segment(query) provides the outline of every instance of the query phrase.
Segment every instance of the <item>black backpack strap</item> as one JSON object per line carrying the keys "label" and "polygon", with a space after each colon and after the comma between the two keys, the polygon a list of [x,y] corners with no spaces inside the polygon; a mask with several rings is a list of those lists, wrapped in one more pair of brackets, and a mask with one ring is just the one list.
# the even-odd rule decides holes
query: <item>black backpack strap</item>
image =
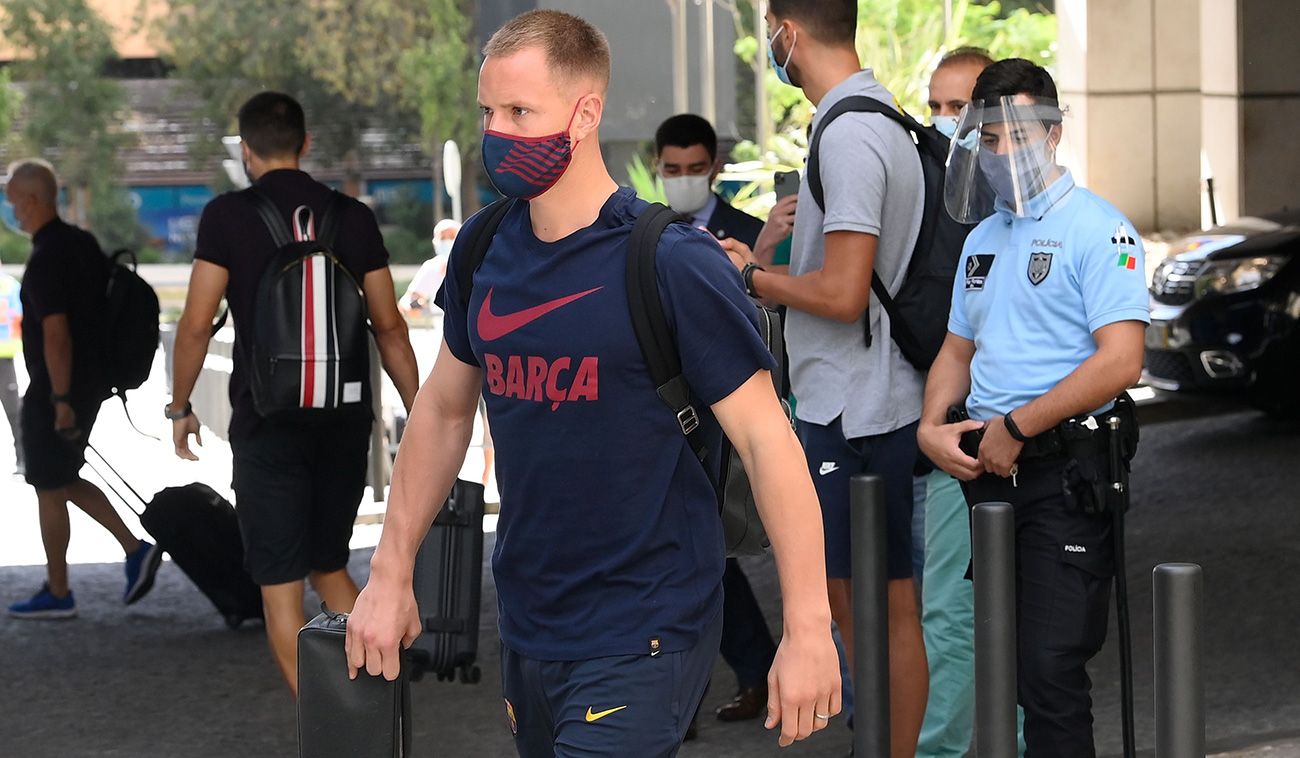
{"label": "black backpack strap", "polygon": [[[806,180],[814,200],[820,209],[825,212],[824,190],[820,175],[819,156],[820,143],[825,129],[839,116],[851,112],[878,113],[899,124],[911,134],[922,127],[914,119],[882,101],[868,96],[859,95],[844,98],[837,102],[821,117],[810,141],[807,164]],[[899,316],[895,303],[878,274],[873,270],[871,288],[874,296],[890,317],[891,330],[907,333],[908,328]],[[867,348],[873,345],[869,316],[864,319],[864,341]],[[922,234],[918,236],[918,248],[921,242],[926,224],[923,215]]]}
{"label": "black backpack strap", "polygon": [[658,243],[663,232],[671,224],[682,219],[679,214],[660,204],[651,204],[639,217],[633,227],[628,245],[626,273],[628,304],[634,332],[659,397],[672,410],[695,455],[703,462],[708,452],[699,431],[699,416],[691,401],[689,388],[683,376],[678,349],[662,307],[655,267]]}
{"label": "black backpack strap", "polygon": [[283,247],[293,242],[293,237],[288,225],[273,201],[257,187],[253,186],[245,190],[245,195],[253,205],[271,235],[273,242],[277,248]]}
{"label": "black backpack strap", "polygon": [[332,190],[330,200],[327,205],[319,226],[320,230],[316,238],[326,249],[334,250],[334,242],[346,208],[347,197],[342,193],[336,190]]}
{"label": "black backpack strap", "polygon": [[875,98],[863,95],[845,97],[837,102],[820,118],[810,140],[807,163],[806,180],[814,200],[821,210],[825,211],[824,191],[819,168],[819,152],[821,139],[826,129],[841,115],[852,112],[861,113],[876,113],[885,116],[898,124],[911,133],[924,128],[913,119],[891,106]]}
{"label": "black backpack strap", "polygon": [[496,233],[504,217],[514,203],[514,198],[503,198],[494,202],[481,211],[482,221],[475,224],[472,234],[460,257],[454,261],[457,287],[463,309],[467,315],[473,283],[473,275],[481,265]]}

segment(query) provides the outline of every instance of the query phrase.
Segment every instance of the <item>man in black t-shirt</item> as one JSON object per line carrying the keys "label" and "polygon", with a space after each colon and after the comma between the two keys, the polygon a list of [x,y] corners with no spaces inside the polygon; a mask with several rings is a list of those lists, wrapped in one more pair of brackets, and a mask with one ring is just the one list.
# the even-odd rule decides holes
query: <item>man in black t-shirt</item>
{"label": "man in black t-shirt", "polygon": [[93,235],[63,222],[57,215],[58,186],[52,168],[42,161],[28,160],[12,165],[4,190],[23,231],[32,235],[32,251],[26,266],[20,294],[24,315],[22,326],[26,368],[31,379],[21,409],[20,427],[26,465],[25,478],[37,491],[42,536],[47,556],[47,584],[28,600],[9,605],[9,615],[19,618],[69,618],[76,615],[75,601],[69,586],[66,553],[70,532],[67,504],[70,500],[107,529],[118,540],[127,556],[125,603],[134,603],[150,590],[162,555],[157,547],[134,536],[99,488],[80,477],[86,445],[100,406],[107,393],[103,375],[100,330],[108,278],[108,262]]}
{"label": "man in black t-shirt", "polygon": [[[303,611],[305,578],[333,611],[350,611],[359,591],[346,569],[353,525],[364,487],[372,412],[368,403],[354,401],[318,417],[258,415],[251,385],[253,328],[260,280],[277,247],[247,192],[230,192],[214,199],[202,212],[186,307],[177,329],[172,402],[166,408],[178,457],[194,460],[188,436],[199,438],[200,424],[188,401],[203,363],[213,318],[223,297],[227,300],[236,331],[230,398],[233,408],[229,431],[234,461],[233,482],[249,574],[262,589],[268,635],[273,654],[292,691],[297,692],[296,633],[305,622]],[[258,190],[272,201],[288,225],[291,214],[304,205],[311,209],[318,228],[333,197],[332,190],[299,169],[299,160],[309,147],[302,108],[288,95],[266,91],[246,101],[238,113],[244,163]],[[370,321],[383,364],[409,410],[417,388],[417,370],[404,319],[399,315],[386,250],[373,213],[359,202],[347,198],[337,221],[333,252],[363,288]]]}

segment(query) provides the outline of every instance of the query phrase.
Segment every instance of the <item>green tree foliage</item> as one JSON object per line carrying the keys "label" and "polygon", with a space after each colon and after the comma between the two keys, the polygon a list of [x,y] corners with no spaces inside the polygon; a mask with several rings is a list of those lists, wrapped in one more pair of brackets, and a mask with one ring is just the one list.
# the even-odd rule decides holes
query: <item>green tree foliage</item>
{"label": "green tree foliage", "polygon": [[[387,152],[398,144],[418,143],[434,163],[440,158],[442,140],[453,138],[466,143],[476,130],[471,15],[462,0],[171,0],[171,12],[158,23],[157,39],[169,47],[168,57],[205,105],[204,115],[225,133],[234,131],[236,109],[246,98],[265,88],[289,92],[304,105],[313,137],[313,152],[318,161],[354,170],[365,148]],[[382,126],[388,144],[362,144],[361,131],[370,126]],[[220,154],[214,139],[203,157]],[[431,229],[412,230],[426,236]]]}
{"label": "green tree foliage", "polygon": [[467,214],[476,208],[479,162],[476,158],[481,125],[476,95],[478,53],[470,44],[475,37],[471,20],[474,3],[463,0],[413,0],[423,6],[430,29],[400,53],[396,69],[402,88],[401,99],[404,104],[418,113],[423,144],[428,145],[439,165],[441,145],[447,139],[455,140],[462,151],[463,180],[462,189]]}
{"label": "green tree foliage", "polygon": [[[84,0],[6,0],[0,7],[0,31],[8,43],[24,53],[13,65],[14,78],[23,84],[23,128],[16,145],[25,152],[51,157],[68,194],[73,220],[90,225],[105,246],[136,246],[144,240],[145,233],[119,182],[122,170],[117,153],[132,142],[132,137],[120,128],[126,117],[126,95],[117,83],[103,76],[104,66],[115,57],[109,26]],[[0,100],[0,122],[13,115],[12,96]]]}
{"label": "green tree foliage", "polygon": [[[929,114],[926,105],[929,75],[947,52],[966,46],[982,47],[995,59],[1021,56],[1050,69],[1055,62],[1056,20],[1042,5],[1036,5],[1031,13],[1028,0],[1017,0],[1015,10],[1006,11],[999,1],[952,0],[952,21],[945,31],[943,4],[934,0],[859,0],[857,43],[860,59],[895,96],[906,111],[924,122]],[[755,176],[769,176],[773,170],[803,165],[807,144],[806,130],[814,110],[799,89],[782,84],[771,69],[767,56],[767,40],[757,39],[753,33],[752,5],[738,2],[734,7],[739,34],[735,54],[754,70],[763,72],[770,121],[775,125],[766,146],[742,141],[732,153],[735,160],[762,162],[762,167],[749,166]],[[753,197],[742,209],[764,217],[774,199],[770,192],[758,194],[755,187],[746,187],[746,195]],[[770,188],[770,179],[758,183]]]}
{"label": "green tree foliage", "polygon": [[[906,111],[923,120],[927,117],[926,99],[929,75],[945,53],[964,46],[984,47],[994,59],[1022,56],[1050,69],[1055,62],[1056,22],[1054,15],[1019,7],[1007,14],[998,0],[983,3],[972,0],[952,0],[952,21],[945,31],[943,4],[932,0],[859,0],[858,49],[862,61],[898,99]],[[765,153],[786,164],[798,165],[807,140],[804,131],[811,120],[812,108],[799,89],[782,85],[768,64],[766,42],[750,35],[739,38],[734,52],[752,66],[764,66],[770,118],[776,125],[772,143],[760,150],[751,144],[740,149],[745,157],[756,158]]]}
{"label": "green tree foliage", "polygon": [[974,46],[986,49],[995,60],[1012,57],[1025,58],[1049,68],[1055,61],[1056,21],[1053,15],[1031,12],[1022,7],[1005,15],[998,0],[982,4],[965,0],[953,0],[952,21],[945,34],[942,4],[929,0],[859,0],[858,50],[864,63],[874,68],[878,76],[909,112],[921,118],[925,117],[929,75],[944,54],[961,46]]}
{"label": "green tree foliage", "polygon": [[359,102],[351,102],[318,76],[317,57],[327,47],[316,39],[312,14],[306,4],[297,0],[170,0],[170,12],[159,20],[154,31],[158,43],[166,46],[166,56],[199,99],[204,119],[218,126],[194,157],[200,160],[223,154],[218,138],[235,130],[237,109],[245,100],[260,91],[271,89],[291,93],[307,111],[316,157],[328,164],[356,157],[360,131],[373,114]]}
{"label": "green tree foliage", "polygon": [[0,146],[8,141],[17,116],[19,112],[22,98],[19,90],[12,85],[8,70],[0,69]]}

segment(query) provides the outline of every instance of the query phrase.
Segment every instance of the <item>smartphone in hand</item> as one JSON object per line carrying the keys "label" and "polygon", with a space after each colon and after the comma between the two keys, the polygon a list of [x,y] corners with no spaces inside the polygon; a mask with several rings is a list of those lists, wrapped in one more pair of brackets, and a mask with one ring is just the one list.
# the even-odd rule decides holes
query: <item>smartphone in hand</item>
{"label": "smartphone in hand", "polygon": [[774,173],[774,182],[776,198],[778,202],[786,197],[793,195],[797,195],[800,187],[800,175],[798,171],[783,171]]}

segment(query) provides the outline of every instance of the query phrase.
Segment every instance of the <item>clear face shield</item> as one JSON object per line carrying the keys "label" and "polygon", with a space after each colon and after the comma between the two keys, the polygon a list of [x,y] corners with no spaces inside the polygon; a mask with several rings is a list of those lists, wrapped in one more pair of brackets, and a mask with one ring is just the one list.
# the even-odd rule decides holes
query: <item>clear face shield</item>
{"label": "clear face shield", "polygon": [[961,112],[948,157],[945,186],[945,206],[951,216],[961,223],[977,223],[992,215],[997,208],[1004,208],[1021,217],[1040,216],[1046,189],[1063,174],[1056,157],[1061,144],[1063,112],[1055,101],[1016,94],[993,102],[974,100]]}

